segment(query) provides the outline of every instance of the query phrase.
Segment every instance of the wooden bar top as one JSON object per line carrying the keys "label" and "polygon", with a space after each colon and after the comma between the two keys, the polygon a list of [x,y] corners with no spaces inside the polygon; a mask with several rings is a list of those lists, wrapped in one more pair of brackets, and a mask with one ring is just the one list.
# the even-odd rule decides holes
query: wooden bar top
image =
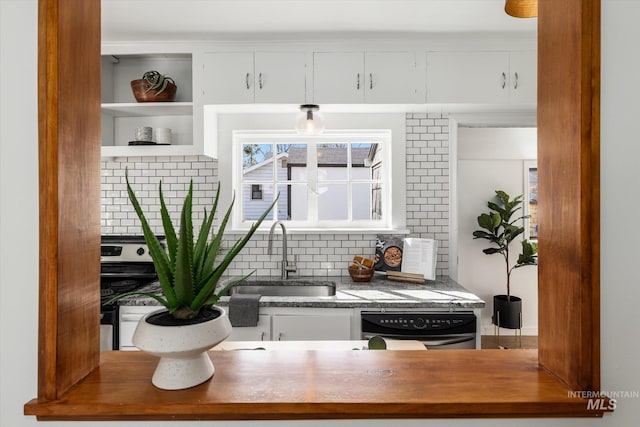
{"label": "wooden bar top", "polygon": [[538,366],[536,350],[463,350],[429,351],[276,350],[269,351],[242,350],[238,351],[213,351],[209,353],[216,368],[215,376],[208,382],[186,390],[168,391],[159,390],[151,384],[151,377],[158,358],[139,352],[102,352],[100,366],[79,384],[56,401],[39,401],[35,399],[25,405],[25,415],[36,415],[41,420],[230,420],[253,419],[343,419],[511,417],[602,417],[604,410],[587,410],[587,400],[568,396],[568,389]]}

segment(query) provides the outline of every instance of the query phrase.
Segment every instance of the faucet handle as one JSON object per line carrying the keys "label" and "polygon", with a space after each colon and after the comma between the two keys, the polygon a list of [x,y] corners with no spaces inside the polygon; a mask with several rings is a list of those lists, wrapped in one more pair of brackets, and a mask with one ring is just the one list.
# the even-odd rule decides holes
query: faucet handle
{"label": "faucet handle", "polygon": [[286,263],[285,268],[287,272],[296,272],[297,270],[297,266],[298,256],[296,255],[294,255],[294,260],[292,261],[286,261]]}

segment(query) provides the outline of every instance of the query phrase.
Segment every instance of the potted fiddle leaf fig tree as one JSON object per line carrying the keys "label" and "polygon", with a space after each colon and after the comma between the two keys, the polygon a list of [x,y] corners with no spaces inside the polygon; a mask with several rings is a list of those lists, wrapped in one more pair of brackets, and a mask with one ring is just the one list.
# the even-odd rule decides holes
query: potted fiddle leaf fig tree
{"label": "potted fiddle leaf fig tree", "polygon": [[[137,199],[126,174],[127,191],[132,204],[141,222],[143,233],[159,279],[162,295],[140,292],[132,292],[116,296],[110,303],[127,295],[140,294],[156,299],[165,308],[148,314],[139,321],[133,336],[133,344],[139,349],[161,357],[151,382],[158,388],[171,390],[188,388],[206,381],[213,376],[214,366],[206,351],[231,335],[231,325],[226,312],[223,308],[214,305],[229,289],[248,277],[231,281],[217,293],[215,289],[225,270],[250,239],[276,203],[277,198],[251,227],[245,236],[236,241],[225,254],[221,256],[221,248],[224,231],[232,212],[233,200],[219,226],[216,233],[211,232],[213,221],[220,195],[220,184],[210,212],[205,211],[201,226],[195,239],[192,218],[193,183],[191,183],[181,211],[179,231],[173,225],[164,200],[161,181],[159,185],[160,210],[166,241],[166,250],[153,232]],[[216,264],[219,254],[222,260]]]}
{"label": "potted fiddle leaf fig tree", "polygon": [[510,255],[510,247],[512,242],[524,233],[524,225],[518,225],[518,221],[523,221],[527,216],[515,214],[521,209],[523,194],[519,195],[511,199],[507,193],[501,190],[495,190],[496,197],[487,204],[491,212],[483,213],[477,217],[478,224],[482,229],[473,232],[474,239],[484,239],[489,241],[493,246],[483,249],[483,253],[489,255],[500,254],[504,258],[506,277],[506,294],[495,295],[493,299],[493,323],[499,327],[518,329],[522,328],[522,299],[511,294],[511,275],[514,270],[528,265],[537,265],[537,244],[524,239],[521,242],[521,249],[514,263]]}

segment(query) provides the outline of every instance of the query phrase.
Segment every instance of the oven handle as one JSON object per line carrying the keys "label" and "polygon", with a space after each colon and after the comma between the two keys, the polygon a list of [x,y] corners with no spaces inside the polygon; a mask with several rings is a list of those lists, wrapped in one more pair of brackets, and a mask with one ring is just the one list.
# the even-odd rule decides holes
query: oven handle
{"label": "oven handle", "polygon": [[[424,336],[395,335],[395,334],[385,334],[379,335],[383,338],[395,339],[416,340],[430,346],[442,346],[462,343],[470,341],[474,339],[476,335],[471,335],[459,336],[447,338],[432,338]],[[377,334],[365,333],[363,335],[363,339],[369,339]]]}

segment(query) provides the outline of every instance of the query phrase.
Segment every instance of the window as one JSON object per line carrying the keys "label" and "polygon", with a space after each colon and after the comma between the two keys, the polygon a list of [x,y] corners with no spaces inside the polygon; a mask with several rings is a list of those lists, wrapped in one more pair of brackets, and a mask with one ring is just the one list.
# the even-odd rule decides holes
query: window
{"label": "window", "polygon": [[244,196],[238,200],[240,207],[236,211],[236,223],[239,228],[247,227],[258,218],[278,195],[277,205],[265,220],[270,221],[287,221],[287,226],[303,228],[387,228],[390,223],[390,161],[388,151],[390,136],[389,131],[376,131],[330,132],[321,136],[307,137],[288,132],[275,132],[233,131],[233,171],[235,192]]}
{"label": "window", "polygon": [[258,184],[252,184],[251,187],[251,200],[262,200],[263,198],[262,185]]}

